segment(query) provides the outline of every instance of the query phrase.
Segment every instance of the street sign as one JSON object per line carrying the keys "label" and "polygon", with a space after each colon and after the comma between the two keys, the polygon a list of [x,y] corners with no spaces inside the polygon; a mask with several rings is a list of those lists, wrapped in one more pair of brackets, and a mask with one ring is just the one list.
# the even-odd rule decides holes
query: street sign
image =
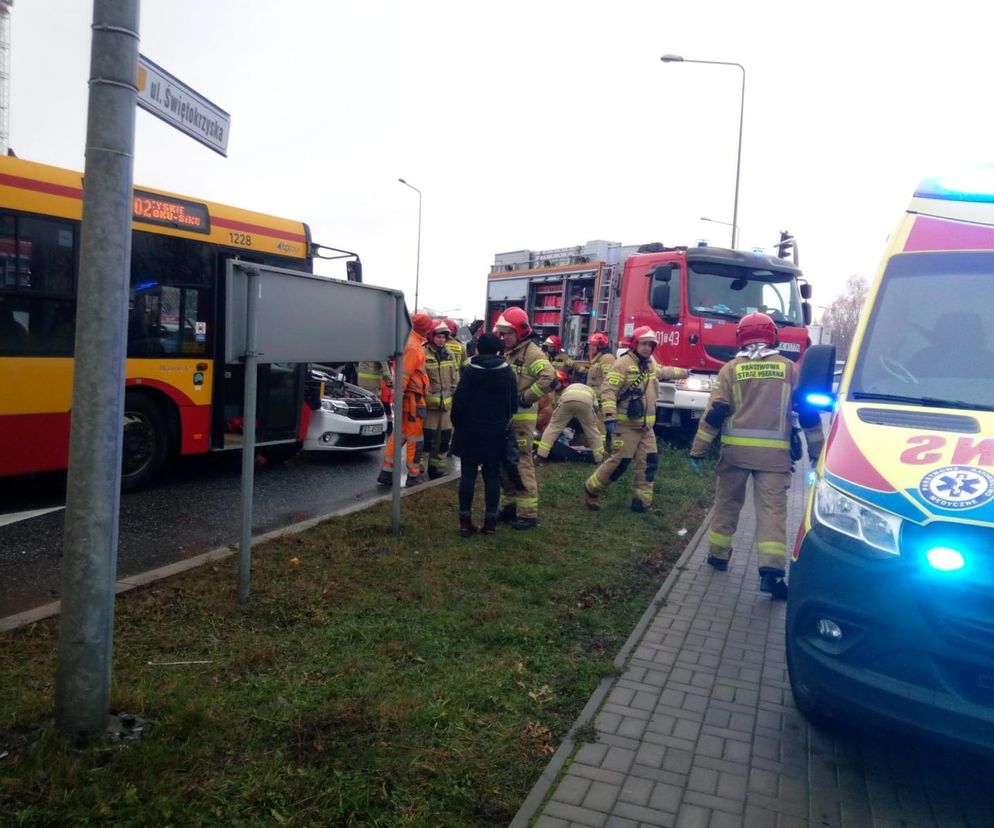
{"label": "street sign", "polygon": [[227,157],[227,147],[230,128],[230,115],[207,99],[144,56],[139,54],[138,87],[137,103],[139,107],[163,120],[223,156]]}

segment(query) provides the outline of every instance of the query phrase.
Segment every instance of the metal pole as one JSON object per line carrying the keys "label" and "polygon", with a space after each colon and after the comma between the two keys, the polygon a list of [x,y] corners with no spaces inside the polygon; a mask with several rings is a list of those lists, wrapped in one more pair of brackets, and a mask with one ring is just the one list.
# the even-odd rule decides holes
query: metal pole
{"label": "metal pole", "polygon": [[139,0],[94,0],[76,330],[72,413],[61,583],[61,606],[56,683],[56,717],[61,728],[78,741],[105,731],[109,713],[122,454],[126,347],[133,202],[133,160],[138,61]]}
{"label": "metal pole", "polygon": [[403,293],[395,293],[395,334],[394,357],[395,366],[394,377],[394,428],[393,433],[394,447],[392,487],[392,529],[395,534],[399,534],[401,530],[400,520],[401,484],[401,466],[404,448],[402,431],[403,417],[403,352],[406,344],[404,331],[405,309]]}
{"label": "metal pole", "polygon": [[418,193],[419,200],[418,223],[417,251],[416,270],[416,280],[414,298],[414,313],[418,312],[419,279],[420,261],[421,231],[422,209],[422,194],[420,190],[407,182],[404,178],[399,178],[398,181]]}
{"label": "metal pole", "polygon": [[738,227],[737,216],[741,159],[743,128],[744,106],[745,80],[745,68],[740,64],[734,64],[742,70],[742,83],[740,109],[740,117],[738,143],[736,173],[735,188],[733,210],[732,233],[732,249],[736,249]]}
{"label": "metal pole", "polygon": [[246,292],[246,349],[243,360],[244,374],[243,438],[241,480],[241,527],[238,592],[239,603],[248,602],[250,585],[255,453],[256,438],[257,380],[258,354],[256,350],[256,335],[257,303],[260,298],[261,284],[259,271],[253,267],[245,267],[244,271],[247,279]]}
{"label": "metal pole", "polygon": [[735,187],[734,196],[731,247],[735,248],[737,243],[738,231],[737,213],[743,129],[745,81],[745,70],[743,65],[735,62],[716,61],[693,59],[689,59],[673,54],[662,55],[660,60],[665,63],[692,63],[712,65],[731,66],[738,67],[742,72],[742,81],[737,158]]}

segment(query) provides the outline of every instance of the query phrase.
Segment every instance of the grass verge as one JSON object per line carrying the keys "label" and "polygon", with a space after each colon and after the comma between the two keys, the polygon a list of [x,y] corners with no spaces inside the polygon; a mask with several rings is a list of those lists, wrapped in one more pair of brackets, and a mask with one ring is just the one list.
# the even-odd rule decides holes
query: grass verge
{"label": "grass verge", "polygon": [[[541,524],[527,533],[502,527],[495,536],[458,537],[454,483],[404,498],[404,534],[389,533],[389,502],[255,548],[251,602],[244,609],[236,601],[237,558],[125,594],[117,600],[112,709],[136,712],[149,721],[142,743],[123,749],[78,751],[52,726],[57,618],[0,636],[0,822],[29,825],[392,825],[503,825],[510,821],[561,739],[576,718],[703,517],[712,499],[712,479],[690,473],[684,452],[662,448],[653,513],[638,516],[629,511],[630,482],[627,476],[608,493],[603,512],[586,511],[580,487],[593,467],[558,464],[540,469]],[[160,663],[196,660],[209,664],[164,666]]]}

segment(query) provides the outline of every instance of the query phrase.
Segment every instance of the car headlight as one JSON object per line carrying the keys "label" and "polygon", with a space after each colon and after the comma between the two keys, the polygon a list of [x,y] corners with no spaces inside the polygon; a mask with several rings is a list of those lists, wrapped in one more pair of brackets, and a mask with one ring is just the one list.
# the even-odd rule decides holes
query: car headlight
{"label": "car headlight", "polygon": [[323,397],[321,400],[321,406],[322,410],[337,413],[348,412],[348,405],[343,401],[331,398]]}
{"label": "car headlight", "polygon": [[712,379],[711,375],[693,375],[693,374],[684,379],[677,380],[675,383],[676,387],[682,390],[708,392],[710,392],[712,385]]}
{"label": "car headlight", "polygon": [[902,520],[897,516],[868,505],[848,496],[822,478],[817,483],[814,502],[814,515],[818,522],[829,528],[851,537],[877,549],[892,555],[900,555],[898,542]]}

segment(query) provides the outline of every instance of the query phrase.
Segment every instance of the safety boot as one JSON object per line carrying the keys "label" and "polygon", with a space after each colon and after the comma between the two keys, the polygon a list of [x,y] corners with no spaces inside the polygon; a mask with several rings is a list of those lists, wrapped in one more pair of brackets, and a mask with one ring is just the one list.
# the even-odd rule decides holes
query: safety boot
{"label": "safety boot", "polygon": [[728,560],[714,556],[709,554],[707,558],[707,564],[717,571],[723,572],[727,571],[729,562]]}
{"label": "safety boot", "polygon": [[460,524],[460,535],[463,537],[469,537],[477,532],[477,527],[472,522],[471,515],[466,515],[460,514],[459,518]]}
{"label": "safety boot", "polygon": [[482,534],[494,534],[496,531],[498,518],[496,514],[486,514],[482,530]]}
{"label": "safety boot", "polygon": [[788,590],[784,571],[770,568],[762,568],[760,571],[760,591],[771,594],[772,600],[786,600],[788,595]]}
{"label": "safety boot", "polygon": [[531,517],[518,517],[512,524],[512,528],[518,530],[527,530],[535,528],[538,522],[537,518]]}
{"label": "safety boot", "polygon": [[514,523],[517,518],[517,509],[515,505],[509,505],[511,506],[506,506],[500,509],[498,516],[499,522],[510,523]]}
{"label": "safety boot", "polygon": [[422,484],[425,482],[425,477],[422,473],[417,475],[408,475],[408,477],[405,485],[408,489]]}
{"label": "safety boot", "polygon": [[647,510],[645,504],[641,501],[637,499],[632,499],[630,507],[632,512],[639,513],[645,513]]}
{"label": "safety boot", "polygon": [[392,486],[393,479],[393,475],[391,471],[381,470],[377,478],[376,483],[381,486]]}
{"label": "safety boot", "polygon": [[440,478],[444,476],[445,472],[441,470],[431,467],[429,467],[428,472],[428,476],[429,480],[435,480]]}

